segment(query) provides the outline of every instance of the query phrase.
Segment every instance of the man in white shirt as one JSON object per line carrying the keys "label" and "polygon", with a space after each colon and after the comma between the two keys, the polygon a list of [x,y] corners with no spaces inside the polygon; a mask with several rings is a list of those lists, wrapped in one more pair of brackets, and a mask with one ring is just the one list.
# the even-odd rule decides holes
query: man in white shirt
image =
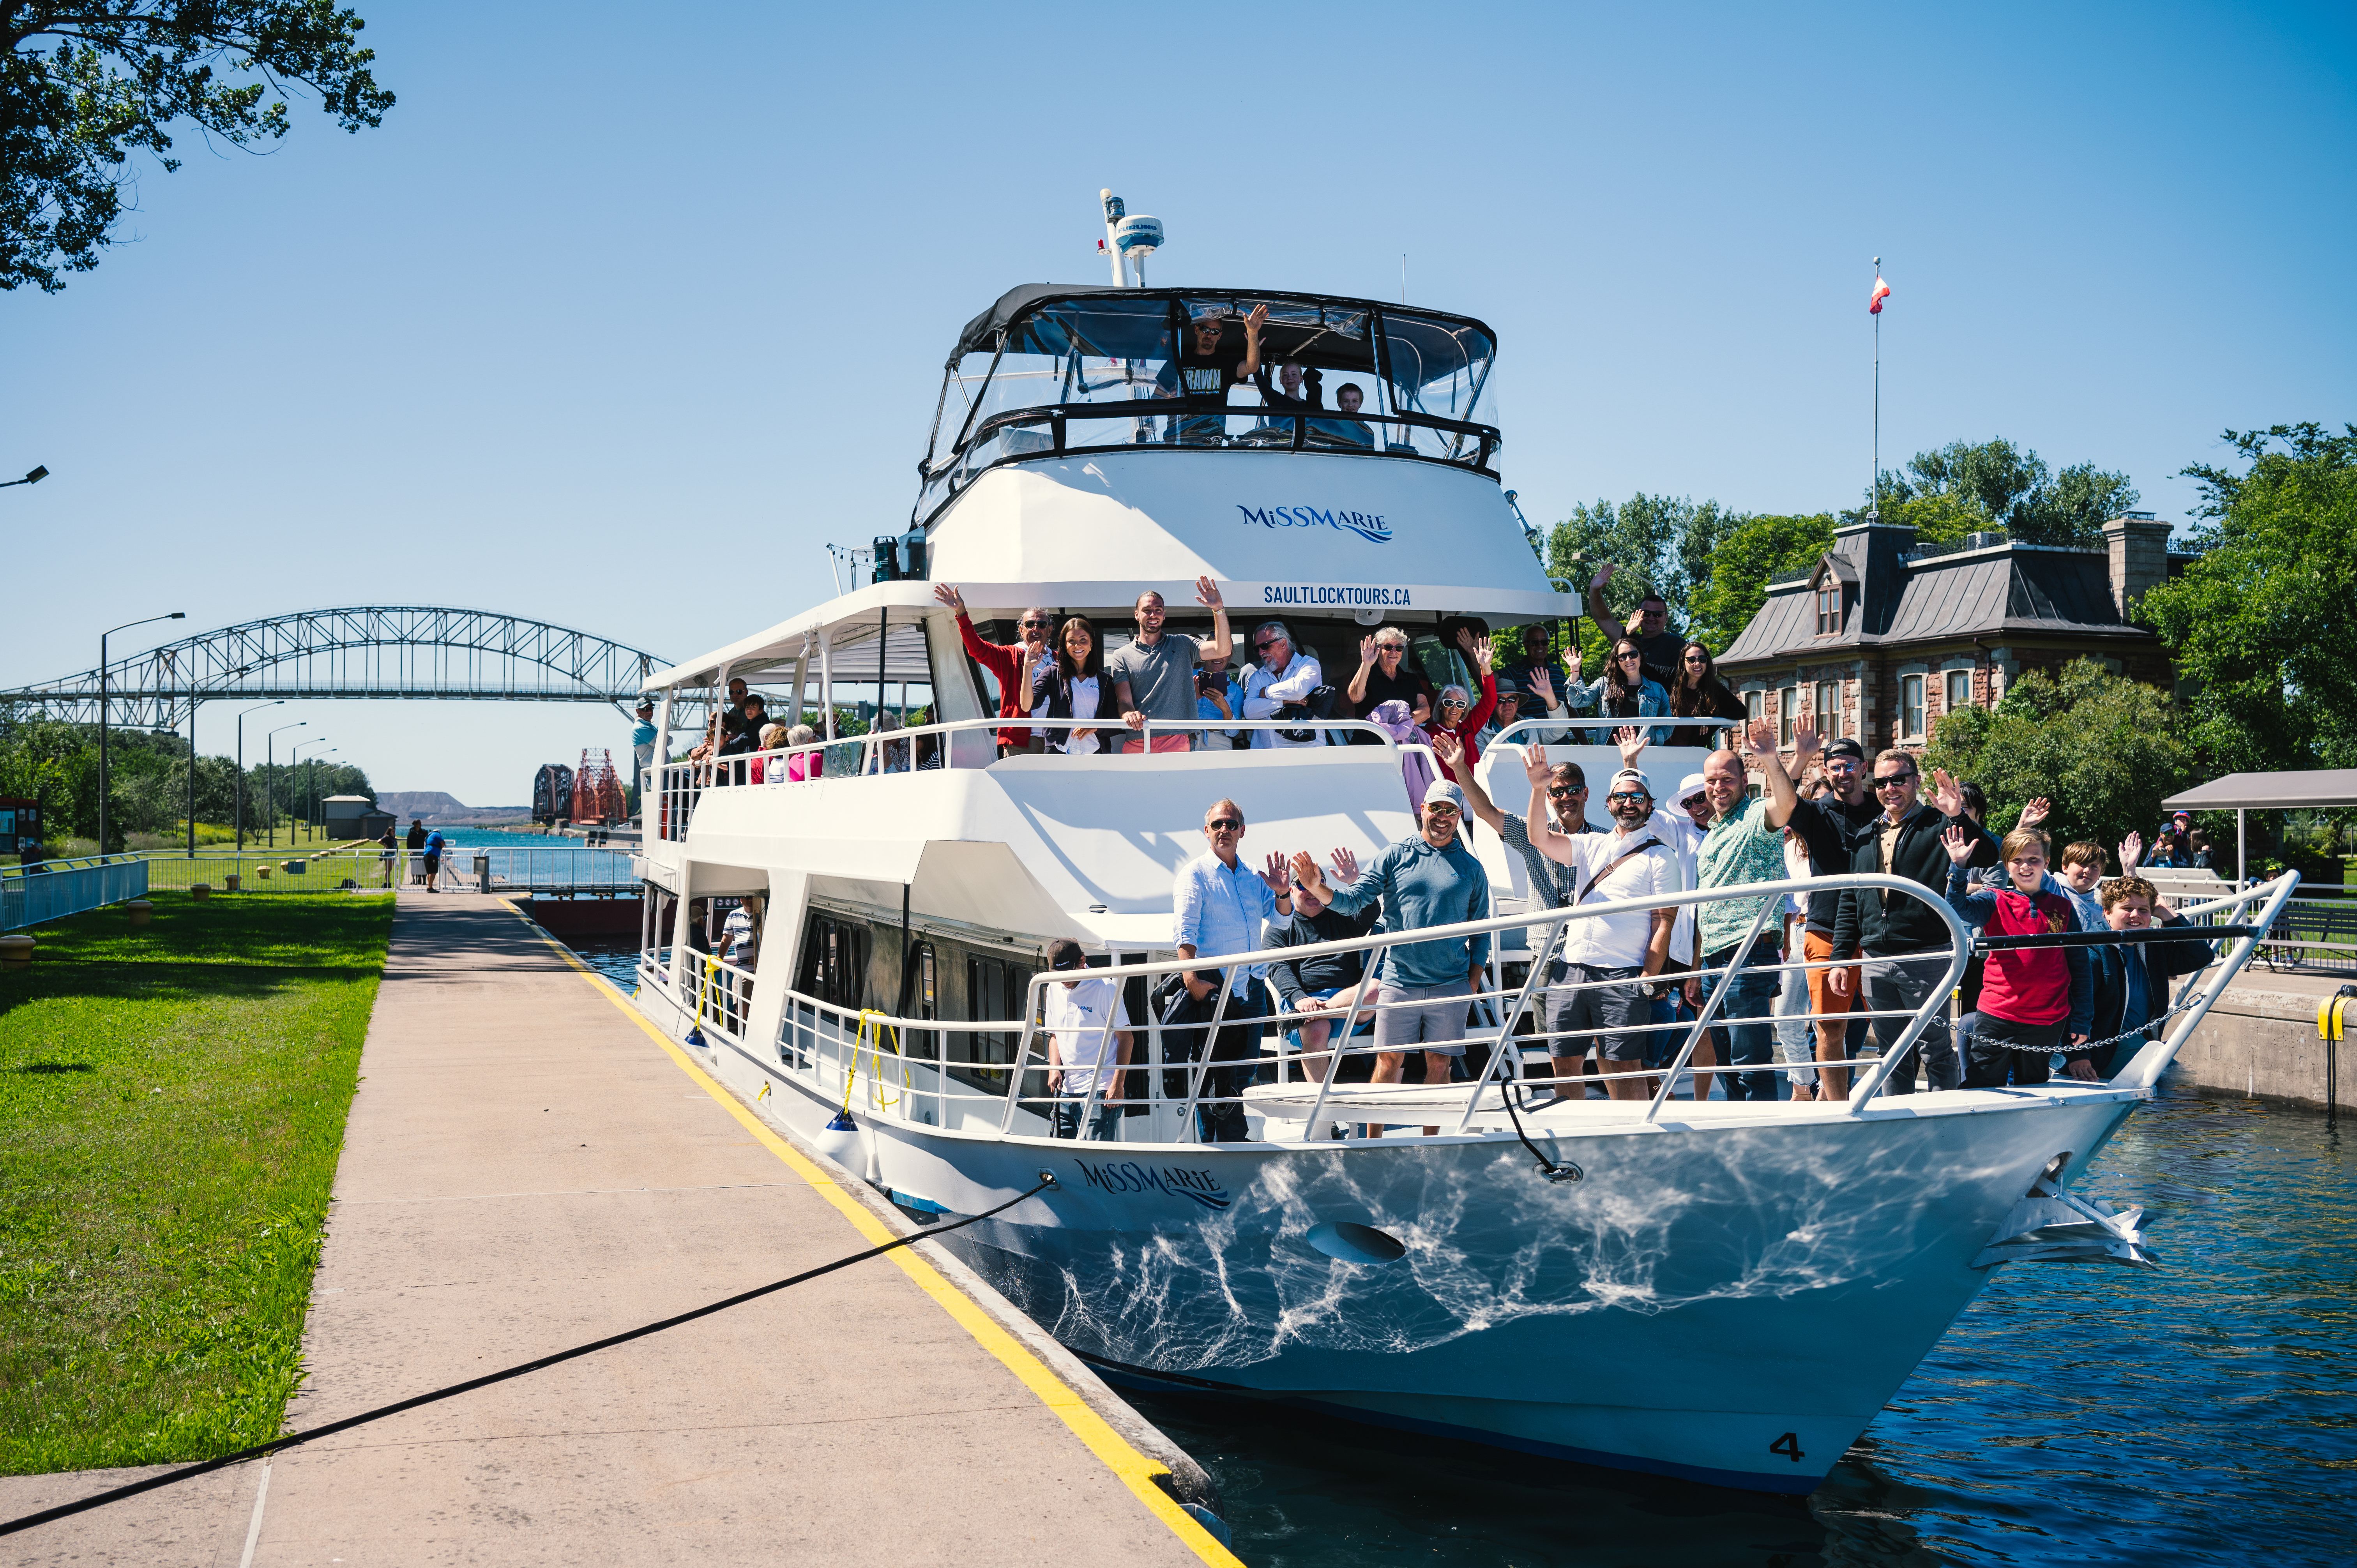
{"label": "man in white shirt", "polygon": [[[1652,1014],[1651,980],[1667,964],[1676,910],[1665,908],[1574,919],[1566,937],[1564,989],[1550,996],[1549,1050],[1558,1080],[1575,1077],[1593,1036],[1608,1072],[1632,1073],[1645,1058]],[[1534,795],[1525,822],[1531,843],[1543,854],[1571,870],[1575,886],[1571,905],[1641,898],[1681,890],[1684,885],[1674,853],[1650,825],[1654,815],[1652,792],[1642,774],[1630,768],[1614,775],[1605,802],[1616,826],[1610,833],[1565,835],[1549,821],[1545,790],[1552,776],[1542,748],[1533,746],[1523,752]],[[1646,1098],[1644,1079],[1632,1076],[1612,1078],[1606,1086],[1616,1101]],[[1573,1092],[1559,1081],[1557,1094]]]}
{"label": "man in white shirt", "polygon": [[[1248,719],[1274,719],[1286,704],[1303,703],[1323,682],[1320,663],[1313,657],[1296,649],[1285,623],[1274,620],[1262,623],[1253,633],[1253,646],[1263,662],[1249,671],[1243,684],[1243,716]],[[1260,728],[1250,732],[1253,749],[1324,745],[1324,737],[1305,723],[1306,739],[1287,739],[1285,732]]]}
{"label": "man in white shirt", "polygon": [[[1052,1112],[1052,1137],[1064,1140],[1116,1141],[1121,1118],[1124,1075],[1119,1069],[1129,1062],[1133,1037],[1118,980],[1076,978],[1057,981],[1044,987],[1044,1027],[1049,1036],[1049,1094],[1057,1098]],[[1076,941],[1059,938],[1047,948],[1049,968],[1058,972],[1083,972],[1086,959]],[[1096,1094],[1099,1071],[1106,1073],[1103,1092]]]}

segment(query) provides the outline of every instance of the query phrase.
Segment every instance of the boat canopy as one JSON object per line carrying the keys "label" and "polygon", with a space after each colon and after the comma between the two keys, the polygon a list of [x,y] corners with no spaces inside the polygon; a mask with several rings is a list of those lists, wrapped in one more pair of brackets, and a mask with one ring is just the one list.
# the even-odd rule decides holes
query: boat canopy
{"label": "boat canopy", "polygon": [[[1073,452],[1149,447],[1248,446],[1418,458],[1469,466],[1488,475],[1501,439],[1482,398],[1496,349],[1493,333],[1474,318],[1339,296],[1212,288],[1142,289],[1030,284],[1009,291],[965,326],[950,358],[926,457],[916,520],[921,523],[983,470],[1000,462]],[[1258,316],[1261,355],[1252,374],[1244,373],[1247,326]]]}

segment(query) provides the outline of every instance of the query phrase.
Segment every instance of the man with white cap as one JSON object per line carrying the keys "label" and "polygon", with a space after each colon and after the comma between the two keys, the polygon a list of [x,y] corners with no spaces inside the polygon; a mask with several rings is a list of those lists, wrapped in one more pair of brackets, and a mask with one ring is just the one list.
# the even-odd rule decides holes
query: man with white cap
{"label": "man with white cap", "polygon": [[[1293,856],[1294,881],[1318,901],[1348,918],[1381,899],[1385,931],[1399,932],[1481,919],[1490,912],[1487,874],[1458,835],[1466,798],[1455,783],[1437,779],[1426,789],[1419,815],[1421,831],[1385,848],[1356,879],[1340,890],[1329,888],[1315,860],[1304,851]],[[1396,944],[1386,950],[1380,969],[1375,1030],[1377,1058],[1372,1079],[1378,1083],[1400,1082],[1408,1049],[1420,1047],[1426,1058],[1426,1084],[1447,1083],[1454,1058],[1462,1058],[1470,993],[1477,989],[1490,955],[1490,937],[1483,935]],[[1380,1136],[1381,1122],[1369,1129]]]}
{"label": "man with white cap", "polygon": [[[1662,972],[1668,961],[1674,910],[1659,908],[1572,920],[1565,940],[1563,988],[1548,1020],[1549,1051],[1559,1080],[1578,1076],[1580,1059],[1594,1043],[1607,1073],[1630,1073],[1642,1066],[1650,1040],[1651,978]],[[1684,886],[1675,854],[1652,826],[1657,816],[1650,786],[1641,772],[1629,766],[1614,775],[1607,789],[1607,808],[1616,825],[1612,832],[1565,835],[1548,820],[1544,790],[1550,777],[1542,748],[1529,747],[1523,754],[1534,793],[1526,825],[1531,843],[1541,854],[1571,870],[1575,887],[1569,905],[1637,899],[1679,891]],[[1605,1086],[1613,1099],[1645,1099],[1647,1089],[1639,1077],[1615,1077]],[[1577,1092],[1559,1082],[1558,1095]]]}

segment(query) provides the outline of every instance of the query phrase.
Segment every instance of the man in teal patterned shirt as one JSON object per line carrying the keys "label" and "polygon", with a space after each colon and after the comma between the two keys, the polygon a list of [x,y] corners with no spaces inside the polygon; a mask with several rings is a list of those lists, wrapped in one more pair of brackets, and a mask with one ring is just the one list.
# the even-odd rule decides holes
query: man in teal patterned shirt
{"label": "man in teal patterned shirt", "polygon": [[[1688,1000],[1699,1008],[1723,984],[1727,992],[1718,1015],[1728,1023],[1713,1025],[1714,1041],[1736,1069],[1723,1077],[1728,1099],[1774,1101],[1778,1097],[1777,1074],[1766,1069],[1773,1051],[1772,1005],[1781,982],[1781,923],[1770,911],[1738,970],[1733,967],[1765,897],[1719,900],[1698,907],[1695,936],[1702,978],[1686,982]],[[1772,726],[1757,719],[1746,730],[1741,756],[1732,751],[1714,752],[1703,768],[1704,787],[1714,816],[1697,854],[1697,887],[1710,889],[1786,880],[1781,832],[1796,809],[1797,792],[1779,757]],[[1813,727],[1801,725],[1795,729],[1795,769],[1804,771],[1818,744]],[[1747,793],[1746,763],[1764,775],[1766,796],[1755,801]]]}

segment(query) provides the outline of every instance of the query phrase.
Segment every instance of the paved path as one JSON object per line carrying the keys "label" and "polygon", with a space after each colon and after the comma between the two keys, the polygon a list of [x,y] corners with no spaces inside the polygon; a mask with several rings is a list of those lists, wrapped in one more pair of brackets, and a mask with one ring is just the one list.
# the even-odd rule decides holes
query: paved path
{"label": "paved path", "polygon": [[[1049,1369],[920,1257],[903,1250],[688,1326],[290,1451],[264,1466],[246,1466],[0,1541],[0,1563],[217,1564],[804,1563],[1090,1564],[1233,1563],[1142,1477],[1152,1468]],[[885,1237],[881,1224],[645,1030],[497,899],[404,893],[362,1064],[305,1347],[313,1376],[288,1421],[304,1428],[659,1318],[857,1251]],[[146,1472],[104,1472],[0,1481],[0,1517],[14,1517]]]}

